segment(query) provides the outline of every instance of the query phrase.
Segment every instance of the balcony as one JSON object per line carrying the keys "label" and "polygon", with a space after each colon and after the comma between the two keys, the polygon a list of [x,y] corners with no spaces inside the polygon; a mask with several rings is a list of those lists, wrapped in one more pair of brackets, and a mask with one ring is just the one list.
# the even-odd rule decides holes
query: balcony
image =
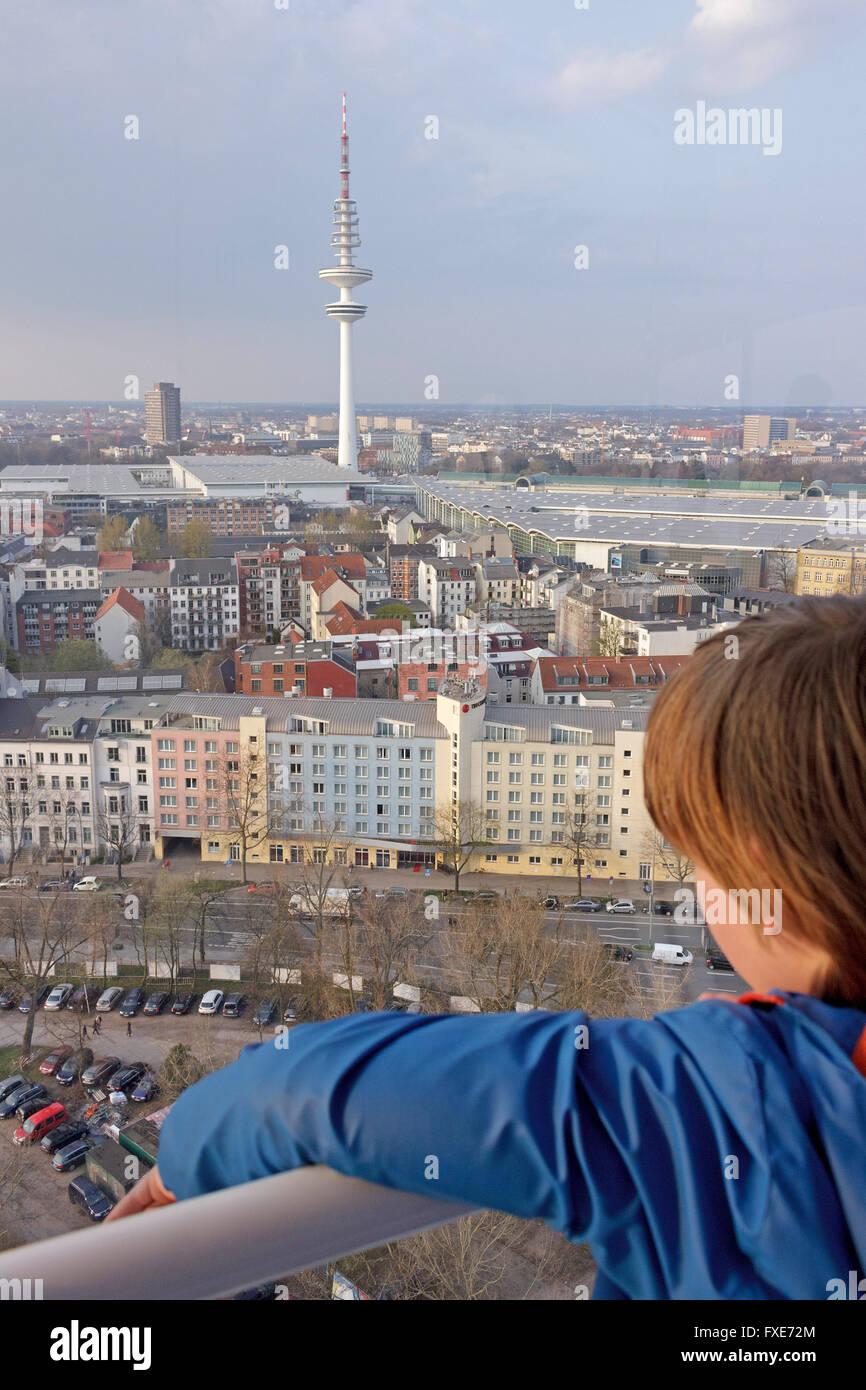
{"label": "balcony", "polygon": [[44,1240],[0,1254],[0,1280],[42,1279],[45,1300],[197,1300],[221,1298],[463,1218],[477,1209],[461,1204],[408,1194],[344,1176],[324,1167],[307,1167],[194,1199],[122,1221]]}

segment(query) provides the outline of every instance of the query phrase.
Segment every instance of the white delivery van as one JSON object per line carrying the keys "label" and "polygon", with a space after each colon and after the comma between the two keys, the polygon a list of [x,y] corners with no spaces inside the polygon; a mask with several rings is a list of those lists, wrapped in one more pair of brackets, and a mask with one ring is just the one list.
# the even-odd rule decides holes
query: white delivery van
{"label": "white delivery van", "polygon": [[686,966],[691,964],[693,960],[693,954],[684,948],[674,944],[657,943],[653,950],[651,960],[671,965]]}
{"label": "white delivery van", "polygon": [[353,896],[348,888],[329,887],[321,900],[315,889],[292,894],[289,903],[290,910],[311,918],[318,915],[318,906],[321,901],[322,916],[345,916]]}

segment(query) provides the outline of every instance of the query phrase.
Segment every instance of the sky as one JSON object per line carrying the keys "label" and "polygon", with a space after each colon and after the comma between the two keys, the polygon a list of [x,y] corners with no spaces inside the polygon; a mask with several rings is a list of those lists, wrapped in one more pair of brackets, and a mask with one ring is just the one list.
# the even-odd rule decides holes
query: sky
{"label": "sky", "polygon": [[[337,398],[338,329],[323,313],[330,294],[316,271],[330,262],[331,204],[337,196],[341,92],[348,90],[351,176],[363,240],[356,259],[375,274],[356,294],[369,313],[354,329],[357,401],[423,403],[436,378],[439,405],[550,402],[581,406],[858,405],[866,402],[863,368],[864,83],[866,12],[861,0],[443,0],[56,0],[0,0],[4,55],[0,159],[0,399],[120,400],[127,378],[175,380],[189,401],[327,402]],[[676,143],[700,103],[711,109],[758,108],[782,134],[777,154],[758,144]],[[288,246],[289,269],[274,266],[278,246]]]}

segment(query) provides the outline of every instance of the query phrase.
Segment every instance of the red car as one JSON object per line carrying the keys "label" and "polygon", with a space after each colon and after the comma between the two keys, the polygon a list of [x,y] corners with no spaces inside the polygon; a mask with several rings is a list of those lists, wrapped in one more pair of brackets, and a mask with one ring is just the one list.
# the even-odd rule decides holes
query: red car
{"label": "red car", "polygon": [[39,1070],[41,1074],[52,1076],[56,1073],[59,1068],[72,1053],[73,1049],[67,1046],[59,1046],[46,1056],[40,1065]]}

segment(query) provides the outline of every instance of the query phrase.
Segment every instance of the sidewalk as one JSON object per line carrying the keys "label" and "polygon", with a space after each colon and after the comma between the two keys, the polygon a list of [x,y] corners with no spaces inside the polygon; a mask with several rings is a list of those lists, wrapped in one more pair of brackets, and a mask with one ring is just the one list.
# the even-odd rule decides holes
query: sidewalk
{"label": "sidewalk", "polygon": [[[507,874],[478,871],[460,874],[460,888],[470,890],[493,890],[501,893],[554,894],[559,897],[583,896],[632,898],[637,906],[649,899],[642,881],[614,878],[612,885],[607,877],[584,878],[580,886],[576,874]],[[428,876],[423,869],[416,872],[410,869],[346,868],[335,872],[336,882],[345,874],[346,882],[379,887],[402,886],[422,892],[426,889],[454,888],[454,875],[432,869]],[[241,865],[206,864],[185,854],[181,859],[171,861],[167,870],[162,867],[162,861],[124,866],[124,872],[128,882],[140,877],[190,877],[194,874],[203,879],[224,879],[242,888]],[[292,865],[247,864],[247,882],[285,878],[291,880]],[[656,883],[655,897],[672,900],[677,885],[672,882]]]}

